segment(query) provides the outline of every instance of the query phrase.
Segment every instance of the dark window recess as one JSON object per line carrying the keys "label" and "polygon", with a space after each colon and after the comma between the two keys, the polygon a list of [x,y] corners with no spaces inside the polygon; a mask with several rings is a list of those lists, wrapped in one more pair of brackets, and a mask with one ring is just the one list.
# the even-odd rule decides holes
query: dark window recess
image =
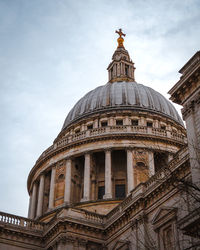
{"label": "dark window recess", "polygon": [[111,70],[111,79],[113,76],[113,67]]}
{"label": "dark window recess", "polygon": [[101,186],[99,187],[98,188],[98,199],[103,199],[103,197],[105,193],[105,186]]}
{"label": "dark window recess", "polygon": [[138,126],[138,120],[132,120],[132,126]]}
{"label": "dark window recess", "polygon": [[162,125],[164,126],[161,126],[161,128],[162,130],[166,130],[166,126]]}
{"label": "dark window recess", "polygon": [[107,121],[103,121],[105,122],[101,122],[101,127],[106,127],[108,125]]}
{"label": "dark window recess", "polygon": [[123,125],[123,120],[116,120],[116,125],[120,126]]}
{"label": "dark window recess", "polygon": [[91,124],[92,125],[88,125],[87,128],[89,130],[93,129],[93,125]]}
{"label": "dark window recess", "polygon": [[80,129],[77,129],[75,132],[76,134],[80,132]]}
{"label": "dark window recess", "polygon": [[121,184],[119,185],[115,185],[115,198],[125,198],[125,184]]}
{"label": "dark window recess", "polygon": [[125,75],[128,76],[128,70],[129,68],[126,64],[125,66]]}
{"label": "dark window recess", "polygon": [[152,127],[153,125],[153,123],[151,122],[147,122],[147,127]]}

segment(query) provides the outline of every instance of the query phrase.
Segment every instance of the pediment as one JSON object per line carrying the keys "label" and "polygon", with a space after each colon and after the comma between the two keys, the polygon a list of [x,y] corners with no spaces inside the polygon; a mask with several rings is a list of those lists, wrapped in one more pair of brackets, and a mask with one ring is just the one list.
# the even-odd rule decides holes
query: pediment
{"label": "pediment", "polygon": [[162,220],[170,215],[175,215],[177,210],[177,208],[171,207],[162,207],[160,208],[159,208],[154,217],[152,221],[153,226],[154,225],[158,223]]}

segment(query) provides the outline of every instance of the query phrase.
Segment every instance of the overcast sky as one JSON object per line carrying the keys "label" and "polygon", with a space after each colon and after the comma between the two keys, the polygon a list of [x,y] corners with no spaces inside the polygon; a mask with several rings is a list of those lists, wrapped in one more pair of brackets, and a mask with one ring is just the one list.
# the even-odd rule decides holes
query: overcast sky
{"label": "overcast sky", "polygon": [[80,98],[90,90],[107,82],[107,67],[111,60],[112,55],[117,46],[115,30],[121,27],[126,34],[124,44],[136,66],[136,81],[153,88],[168,98],[167,91],[176,83],[180,76],[178,71],[199,48],[200,40],[200,0],[194,0],[112,0],[0,0],[0,120],[0,131],[1,135],[0,148],[0,211],[26,216],[28,208],[28,196],[26,184],[28,173],[41,153],[50,146],[62,127],[65,118],[69,111]]}

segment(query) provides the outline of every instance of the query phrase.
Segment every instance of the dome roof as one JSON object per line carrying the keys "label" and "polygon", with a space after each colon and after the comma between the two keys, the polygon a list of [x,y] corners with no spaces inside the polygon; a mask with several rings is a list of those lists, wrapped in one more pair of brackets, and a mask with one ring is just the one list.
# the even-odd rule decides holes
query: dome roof
{"label": "dome roof", "polygon": [[127,82],[116,82],[110,83],[109,81],[106,85],[100,86],[89,92],[76,103],[67,116],[64,123],[62,130],[66,128],[70,124],[75,121],[86,116],[94,113],[103,111],[124,109],[131,110],[141,110],[161,114],[174,120],[182,125],[184,124],[178,113],[174,107],[166,98],[156,91],[151,88],[135,82]]}

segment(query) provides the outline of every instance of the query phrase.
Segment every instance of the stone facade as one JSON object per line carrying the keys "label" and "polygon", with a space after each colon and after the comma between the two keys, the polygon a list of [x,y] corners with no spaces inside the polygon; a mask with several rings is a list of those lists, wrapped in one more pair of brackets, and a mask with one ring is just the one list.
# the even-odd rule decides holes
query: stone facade
{"label": "stone facade", "polygon": [[[186,132],[183,125],[171,106],[163,97],[154,92],[155,98],[151,100],[150,90],[145,86],[137,85],[134,78],[134,65],[123,45],[122,34],[120,29],[117,49],[108,68],[109,76],[108,88],[113,88],[114,94],[110,95],[108,105],[104,105],[104,101],[99,100],[98,109],[86,109],[95,103],[87,104],[89,97],[80,100],[83,104],[79,109],[79,103],[74,107],[66,119],[62,130],[51,146],[37,160],[28,177],[28,189],[30,200],[28,218],[21,217],[0,212],[0,249],[44,249],[51,250],[74,249],[123,249],[141,250],[146,249],[186,249],[198,243],[198,237],[186,229],[190,226],[183,219],[192,215],[194,226],[194,219],[198,220],[198,212],[194,208],[188,193],[179,187],[180,181],[192,179],[193,183],[199,183],[199,167],[193,169],[191,153],[191,148],[187,146]],[[191,101],[196,100],[192,114],[192,119],[186,119],[186,123],[193,132],[187,131],[188,135],[192,133],[195,145],[199,146],[199,102],[197,97],[199,93],[198,83],[194,80],[194,86]],[[136,103],[127,105],[128,93],[118,91],[122,83],[123,89],[134,88],[138,91]],[[176,93],[180,86],[179,82],[169,94],[181,100]],[[155,99],[158,105],[163,102],[163,106],[155,107]],[[145,95],[149,98],[149,102],[142,99]],[[123,97],[120,105],[120,101],[120,93]],[[112,101],[113,95],[118,97]],[[192,62],[192,67],[198,65]],[[185,67],[183,71],[189,71]],[[96,95],[97,99],[102,95]],[[194,73],[198,79],[198,74]],[[182,102],[185,111],[184,102]]]}

